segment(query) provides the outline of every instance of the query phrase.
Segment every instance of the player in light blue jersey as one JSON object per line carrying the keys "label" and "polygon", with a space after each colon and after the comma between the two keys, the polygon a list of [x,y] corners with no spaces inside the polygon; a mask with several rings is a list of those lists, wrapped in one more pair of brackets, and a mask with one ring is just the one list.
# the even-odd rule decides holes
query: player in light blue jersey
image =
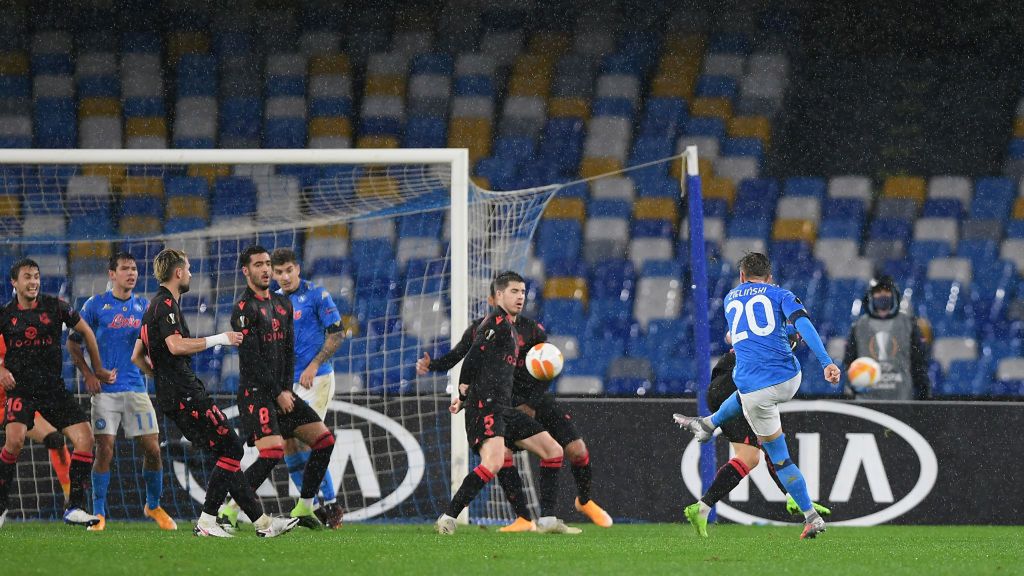
{"label": "player in light blue jersey", "polygon": [[[107,493],[110,481],[110,470],[118,428],[123,426],[125,438],[135,438],[143,452],[143,475],[146,486],[146,503],[143,510],[145,516],[153,519],[163,530],[176,530],[176,523],[160,506],[162,491],[162,471],[157,416],[147,391],[146,383],[138,367],[133,364],[131,357],[141,330],[142,318],[149,301],[133,292],[138,279],[138,271],[134,256],[122,251],[110,258],[108,269],[111,290],[94,296],[83,304],[81,315],[94,332],[106,363],[117,370],[117,378],[112,384],[102,384],[101,392],[91,397],[92,426],[96,437],[96,452],[92,475],[93,493],[93,513],[100,517],[100,523],[90,527],[89,531],[103,531],[105,527]],[[72,334],[68,342],[68,349],[74,363],[84,374],[89,375],[79,338]]]}
{"label": "player in light blue jersey", "polygon": [[[726,400],[715,414],[705,418],[674,416],[677,422],[691,431],[702,442],[710,441],[716,428],[742,413],[757,436],[761,445],[770,458],[780,479],[805,516],[805,525],[800,539],[814,538],[826,529],[825,522],[813,506],[803,475],[790,458],[782,427],[778,405],[791,399],[799,388],[801,380],[800,363],[792,353],[787,332],[787,323],[793,325],[816,356],[824,371],[824,378],[833,385],[839,382],[840,370],[827,353],[801,302],[793,293],[772,284],[771,263],[764,254],[750,252],[739,261],[740,285],[730,291],[724,301],[725,314],[730,327],[729,337],[736,353],[736,364],[732,376],[738,390]],[[691,523],[705,522],[710,508],[702,504],[699,509],[700,518],[687,516]]]}
{"label": "player in light blue jersey", "polygon": [[[301,269],[294,250],[279,247],[272,254],[273,277],[281,287],[278,292],[289,297],[294,309],[295,367],[293,391],[310,405],[325,423],[328,406],[334,396],[336,384],[331,360],[344,338],[341,316],[330,294],[323,288],[301,279]],[[317,510],[318,516],[325,525],[333,529],[341,526],[343,511],[336,501],[336,491],[333,478],[328,470],[320,487],[324,506]],[[310,456],[310,449],[293,438],[285,443],[285,460],[291,477],[297,488],[302,486],[304,467]]]}

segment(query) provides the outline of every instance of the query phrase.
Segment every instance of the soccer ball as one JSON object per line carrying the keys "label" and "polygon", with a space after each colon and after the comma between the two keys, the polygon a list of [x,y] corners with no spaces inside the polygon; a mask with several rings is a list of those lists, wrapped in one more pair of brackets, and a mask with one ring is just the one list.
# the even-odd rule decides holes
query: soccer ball
{"label": "soccer ball", "polygon": [[563,356],[561,352],[555,345],[548,343],[540,343],[531,348],[526,357],[526,367],[531,376],[539,380],[546,381],[552,380],[559,375],[562,370],[564,362]]}
{"label": "soccer ball", "polygon": [[848,377],[852,386],[864,388],[875,386],[879,380],[881,368],[878,362],[872,358],[868,357],[859,357],[850,366],[848,370]]}

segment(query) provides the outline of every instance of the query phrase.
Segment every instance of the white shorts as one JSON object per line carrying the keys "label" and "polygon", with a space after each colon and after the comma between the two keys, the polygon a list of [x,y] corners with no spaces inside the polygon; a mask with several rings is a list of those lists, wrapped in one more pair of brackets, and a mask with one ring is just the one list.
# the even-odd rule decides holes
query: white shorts
{"label": "white shorts", "polygon": [[135,392],[116,392],[112,393],[101,393],[91,397],[91,423],[95,435],[116,435],[119,428],[123,425],[125,438],[132,438],[143,435],[155,434],[159,432],[157,415],[149,395],[145,393]]}
{"label": "white shorts", "polygon": [[793,378],[776,385],[754,391],[746,394],[739,393],[744,415],[754,433],[760,436],[769,436],[780,430],[782,426],[778,405],[793,398],[800,386],[802,374],[798,372]]}
{"label": "white shorts", "polygon": [[325,419],[329,402],[333,399],[335,392],[336,385],[334,371],[327,374],[314,377],[312,386],[307,389],[297,382],[293,383],[293,390],[297,396],[307,402],[320,417],[322,421]]}

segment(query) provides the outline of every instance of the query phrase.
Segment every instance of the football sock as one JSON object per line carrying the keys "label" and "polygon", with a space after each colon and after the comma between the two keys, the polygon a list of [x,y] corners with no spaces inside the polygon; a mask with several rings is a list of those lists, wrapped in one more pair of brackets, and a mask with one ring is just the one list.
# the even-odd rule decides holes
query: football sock
{"label": "football sock", "polygon": [[7,506],[9,486],[12,482],[17,460],[17,456],[9,452],[5,449],[0,449],[0,511],[5,510]]}
{"label": "football sock", "polygon": [[257,490],[269,476],[273,469],[280,462],[283,457],[283,446],[276,446],[272,447],[259,449],[259,456],[256,461],[247,468],[244,473],[247,484],[253,491]]}
{"label": "football sock", "polygon": [[163,481],[162,469],[152,470],[144,470],[142,474],[146,485],[146,506],[151,510],[159,507],[162,495]]}
{"label": "football sock", "polygon": [[581,505],[585,505],[590,499],[592,472],[590,464],[589,452],[586,452],[580,457],[570,460],[571,471],[575,480],[577,489],[577,496]]}
{"label": "football sock", "polygon": [[47,447],[51,464],[59,481],[67,496],[70,488],[70,477],[69,473],[70,461],[70,454],[66,447],[63,435],[59,432],[55,431],[45,437],[43,443]]}
{"label": "football sock", "polygon": [[[228,480],[228,490],[235,502],[251,521],[264,515],[262,507],[257,500],[255,494],[255,490],[251,488],[245,475],[240,470],[236,470]],[[223,503],[223,497],[220,502]]]}
{"label": "football sock", "polygon": [[458,517],[462,511],[479,493],[487,483],[494,479],[494,474],[482,465],[478,465],[475,469],[468,474],[446,509],[446,514],[452,517]]}
{"label": "football sock", "polygon": [[[305,467],[303,483],[300,489],[301,498],[311,499],[315,497],[318,489],[322,486],[334,447],[335,441],[331,431],[326,431],[312,443],[311,452]],[[333,493],[333,481],[331,487]]]}
{"label": "football sock", "polygon": [[202,509],[205,514],[209,514],[216,518],[219,508],[225,501],[236,473],[240,473],[240,460],[224,456],[218,459],[210,474],[205,501]]}
{"label": "football sock", "polygon": [[770,455],[769,457],[766,452],[765,462],[767,466],[767,469],[771,477],[776,484],[780,491],[784,494],[789,494],[786,488],[779,477],[774,465],[771,460]]}
{"label": "football sock", "polygon": [[701,502],[705,504],[710,508],[716,504],[737,486],[743,478],[749,474],[749,468],[742,461],[737,458],[733,458],[719,468],[711,485],[702,497]]}
{"label": "football sock", "polygon": [[559,476],[563,462],[563,456],[547,459],[541,459],[540,463],[539,478],[539,485],[540,513],[541,517],[554,516],[558,491],[558,484]]}
{"label": "football sock", "polygon": [[[742,407],[739,398],[738,392],[733,392],[722,404],[716,412],[710,416],[710,422],[714,429],[719,427],[726,422],[734,418],[742,415]],[[706,423],[708,419],[704,419]]]}
{"label": "football sock", "polygon": [[304,471],[306,463],[310,456],[310,451],[305,450],[291,454],[285,455],[284,460],[287,467],[289,475],[296,488],[301,491],[304,480]]}
{"label": "football sock", "polygon": [[71,484],[71,489],[69,498],[67,504],[67,508],[85,508],[86,500],[86,495],[89,491],[91,486],[90,478],[93,461],[93,456],[91,452],[77,451],[73,451],[71,458],[71,463],[69,473]]}
{"label": "football sock", "polygon": [[92,496],[93,510],[93,514],[107,516],[107,497],[111,473],[109,472],[102,473],[93,471],[92,474],[92,485],[93,491]]}
{"label": "football sock", "polygon": [[523,491],[521,478],[512,458],[507,457],[502,468],[498,472],[497,477],[500,485],[505,494],[507,501],[509,502],[517,516],[530,519],[531,515]]}
{"label": "football sock", "polygon": [[784,434],[774,440],[761,444],[769,456],[783,485],[806,516],[810,512],[814,512],[813,506],[807,490],[805,479],[800,471],[790,458]]}

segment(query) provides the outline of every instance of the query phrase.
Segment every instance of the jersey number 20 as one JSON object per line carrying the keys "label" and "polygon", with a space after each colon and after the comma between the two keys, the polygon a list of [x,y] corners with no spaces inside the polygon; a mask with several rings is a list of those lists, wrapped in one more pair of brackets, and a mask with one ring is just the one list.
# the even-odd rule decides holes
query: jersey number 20
{"label": "jersey number 20", "polygon": [[[752,297],[747,301],[745,306],[737,300],[731,301],[726,309],[727,316],[734,313],[731,320],[731,339],[733,345],[749,337],[748,331],[737,331],[742,317],[745,313],[747,320],[747,327],[757,336],[767,336],[773,333],[776,327],[776,321],[772,309],[772,305],[767,296],[762,294]],[[758,326],[753,307],[758,304],[762,307],[766,318],[766,326]]]}

